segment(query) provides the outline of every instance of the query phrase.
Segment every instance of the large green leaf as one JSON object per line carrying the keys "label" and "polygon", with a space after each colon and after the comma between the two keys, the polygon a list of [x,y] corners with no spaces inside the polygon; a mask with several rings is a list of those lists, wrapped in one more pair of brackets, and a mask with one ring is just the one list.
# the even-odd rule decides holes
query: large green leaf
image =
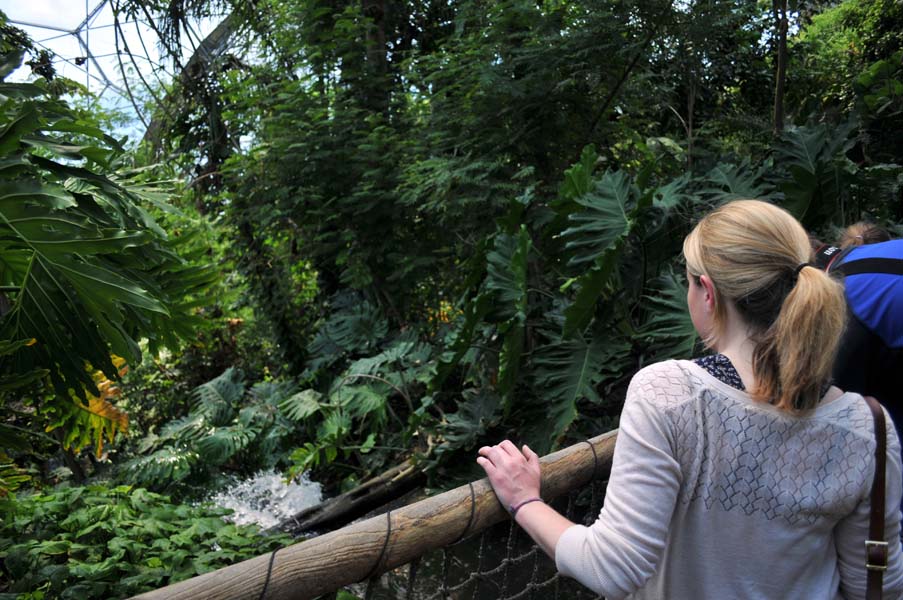
{"label": "large green leaf", "polygon": [[[120,376],[110,357],[111,351],[135,363],[142,357],[138,342],[145,338],[154,353],[164,343],[171,346],[191,335],[190,295],[205,289],[213,280],[211,269],[184,262],[163,232],[141,206],[142,196],[106,169],[105,160],[122,148],[95,126],[78,119],[65,103],[45,96],[42,86],[0,84],[0,93],[7,99],[0,110],[0,280],[13,307],[0,318],[0,339],[36,339],[35,345],[1,361],[0,371],[21,376],[47,369],[62,403],[71,402],[68,391],[98,393],[90,372],[98,368],[111,380]],[[93,160],[91,169],[74,164],[79,156]],[[97,146],[85,145],[85,137],[97,140]]]}
{"label": "large green leaf", "polygon": [[653,205],[661,209],[666,213],[679,209],[685,203],[693,199],[693,196],[687,193],[687,188],[691,178],[689,173],[681,176],[657,188],[652,191]]}
{"label": "large green leaf", "polygon": [[603,379],[605,363],[610,354],[602,339],[560,338],[553,337],[534,352],[531,362],[533,372],[534,390],[542,402],[548,416],[547,440],[552,444],[564,433],[577,416],[577,402],[584,399],[593,402],[599,402],[599,397],[595,387]]}
{"label": "large green leaf", "polygon": [[631,225],[631,214],[639,195],[638,191],[627,174],[622,171],[615,172],[607,171],[595,184],[591,191],[574,199],[583,208],[569,215],[570,227],[560,234],[566,240],[565,249],[572,254],[568,264],[572,267],[584,267],[591,263],[595,263],[603,254],[627,234]]}
{"label": "large green leaf", "polygon": [[38,113],[34,106],[30,104],[26,104],[6,123],[0,122],[3,127],[0,131],[0,157],[6,156],[18,147],[22,136],[35,131],[40,126],[40,122]]}
{"label": "large green leaf", "polygon": [[[51,209],[63,209],[76,206],[76,202],[71,193],[63,188],[36,180],[24,180],[4,181],[0,180],[0,206],[5,214],[9,214],[10,210],[14,210],[17,203],[32,202]],[[27,165],[20,157],[12,158],[12,165]]]}
{"label": "large green leaf", "polygon": [[440,358],[435,377],[430,383],[429,390],[434,391],[441,388],[442,384],[460,363],[470,348],[473,341],[476,329],[492,307],[491,295],[482,291],[471,301],[465,305],[463,319],[459,319],[459,324],[452,334],[447,349]]}
{"label": "large green leaf", "polygon": [[[377,423],[385,423],[387,402],[386,386],[377,382],[376,385],[345,385],[333,392],[332,401],[342,407],[350,417],[361,419],[372,415]],[[377,389],[377,386],[384,389]]]}
{"label": "large green leaf", "polygon": [[239,452],[248,446],[256,436],[254,431],[242,425],[231,425],[222,427],[215,427],[205,436],[199,439],[195,446],[201,459],[215,465],[220,465],[228,461]]}
{"label": "large green leaf", "polygon": [[494,310],[502,320],[516,318],[524,319],[526,315],[527,297],[527,265],[531,242],[530,236],[525,227],[522,226],[517,236],[500,233],[495,236],[494,248],[487,255],[487,269],[486,288],[497,296]]}
{"label": "large green leaf", "polygon": [[671,273],[662,277],[655,283],[653,292],[645,297],[649,317],[638,330],[638,337],[651,345],[651,352],[656,359],[680,358],[687,359],[693,356],[698,340],[698,335],[690,317],[687,302],[687,290],[681,279],[676,275]]}
{"label": "large green leaf", "polygon": [[329,365],[345,353],[363,352],[374,349],[381,342],[388,332],[388,325],[378,308],[366,301],[352,303],[333,312],[329,319],[321,326],[308,348],[311,355],[309,366],[314,369]]}
{"label": "large green leaf", "polygon": [[69,260],[57,258],[52,264],[73,286],[79,293],[83,301],[87,301],[105,311],[107,315],[115,314],[117,308],[116,303],[125,304],[164,314],[169,313],[161,302],[133,281],[110,269],[89,264],[83,261]]}
{"label": "large green leaf", "polygon": [[233,368],[229,368],[216,378],[198,386],[193,392],[196,403],[196,411],[207,418],[211,424],[220,425],[226,424],[234,417],[236,408],[245,393],[245,386],[241,372]]}
{"label": "large green leaf", "polygon": [[20,139],[24,144],[46,150],[63,157],[75,159],[87,158],[105,167],[109,167],[108,161],[113,151],[92,145],[71,144],[64,140],[60,140],[41,135],[33,135],[31,136],[24,136]]}
{"label": "large green leaf", "polygon": [[25,50],[24,48],[18,48],[0,56],[0,81],[1,81],[20,66],[24,60]]}
{"label": "large green leaf", "polygon": [[739,199],[766,199],[772,197],[773,193],[772,187],[764,181],[765,167],[753,168],[750,164],[749,159],[744,159],[739,164],[719,163],[704,176],[705,187],[699,192],[714,204],[720,204]]}
{"label": "large green leaf", "polygon": [[523,344],[527,307],[527,271],[531,240],[527,229],[522,225],[517,235],[511,235],[500,233],[496,235],[494,249],[487,254],[487,268],[486,289],[493,293],[495,301],[493,315],[505,321],[498,328],[504,339],[499,357],[499,368],[497,388],[504,399],[505,413],[510,412],[514,388],[519,370]]}
{"label": "large green leaf", "polygon": [[790,176],[779,185],[785,196],[783,206],[805,225],[812,227],[821,225],[839,210],[849,191],[854,166],[843,154],[853,128],[851,123],[840,127],[832,127],[827,124],[787,129],[782,135],[776,147],[776,155],[779,163],[787,169]]}
{"label": "large green leaf", "polygon": [[564,337],[570,337],[584,329],[592,318],[597,302],[609,284],[616,267],[621,244],[619,243],[606,250],[604,254],[597,259],[596,263],[588,272],[576,279],[577,293],[574,299],[564,311],[565,319],[563,330]]}
{"label": "large green leaf", "polygon": [[[568,219],[580,225],[564,230],[561,236],[568,240],[564,248],[577,253],[573,255],[569,264],[590,268],[568,284],[577,286],[577,295],[565,311],[564,336],[569,337],[583,330],[592,318],[597,302],[611,283],[612,277],[616,274],[622,246],[628,235],[638,225],[640,215],[650,207],[655,197],[654,193],[641,194],[624,172],[613,173],[608,171],[598,180],[592,192],[576,200],[584,209],[570,215]],[[677,194],[673,189],[667,193]]]}
{"label": "large green leaf", "polygon": [[322,398],[322,394],[313,389],[307,389],[293,395],[281,402],[279,406],[281,411],[290,419],[297,422],[303,421],[320,410],[321,406],[320,402]]}
{"label": "large green leaf", "polygon": [[564,179],[560,193],[561,197],[567,200],[575,200],[583,196],[589,192],[593,183],[592,177],[596,162],[599,158],[594,146],[591,143],[583,148],[579,162],[565,170]]}
{"label": "large green leaf", "polygon": [[201,458],[195,451],[183,446],[167,446],[151,454],[137,457],[126,463],[123,471],[126,481],[146,485],[164,487],[184,479],[190,475],[194,466]]}
{"label": "large green leaf", "polygon": [[[85,366],[85,361],[103,370],[109,378],[118,378],[118,371],[111,362],[106,344],[90,315],[78,301],[76,293],[52,267],[33,255],[27,262],[5,263],[3,271],[15,269],[14,274],[20,277],[16,282],[20,287],[11,311],[0,321],[0,338],[13,339],[34,338],[37,342],[34,346],[15,354],[16,372],[25,372],[44,366],[51,369],[51,379],[63,390],[85,388],[93,394],[97,394],[95,384]],[[17,272],[24,266],[24,273]],[[78,353],[72,351],[77,345]]]}
{"label": "large green leaf", "polygon": [[440,426],[439,431],[443,440],[436,450],[437,454],[458,450],[468,450],[473,448],[475,443],[490,429],[499,423],[501,416],[501,405],[500,398],[490,390],[484,389],[467,389],[462,392],[462,398],[457,405],[457,411],[447,415],[444,423]]}

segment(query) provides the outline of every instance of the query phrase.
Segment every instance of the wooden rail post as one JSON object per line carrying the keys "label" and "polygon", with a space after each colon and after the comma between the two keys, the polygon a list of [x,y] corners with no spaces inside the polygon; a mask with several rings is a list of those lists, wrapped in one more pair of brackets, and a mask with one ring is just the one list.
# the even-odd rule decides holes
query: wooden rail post
{"label": "wooden rail post", "polygon": [[[448,545],[467,535],[481,531],[507,518],[507,512],[498,502],[486,478],[279,550],[138,596],[133,600],[243,600],[260,598],[266,585],[265,600],[307,600],[405,564],[428,552]],[[551,500],[580,487],[597,478],[608,478],[617,431],[613,431],[542,457],[542,497]]]}

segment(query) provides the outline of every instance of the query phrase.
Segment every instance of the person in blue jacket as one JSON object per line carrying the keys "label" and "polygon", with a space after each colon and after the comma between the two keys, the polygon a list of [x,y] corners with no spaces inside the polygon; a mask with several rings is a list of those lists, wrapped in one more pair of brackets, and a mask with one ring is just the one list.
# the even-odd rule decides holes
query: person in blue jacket
{"label": "person in blue jacket", "polygon": [[833,373],[834,383],[842,389],[876,397],[887,408],[899,431],[903,424],[903,239],[891,239],[885,229],[870,224],[858,223],[846,229],[838,246],[823,246],[816,251],[815,264],[833,274],[838,274],[843,277],[849,316],[847,328],[841,341]]}

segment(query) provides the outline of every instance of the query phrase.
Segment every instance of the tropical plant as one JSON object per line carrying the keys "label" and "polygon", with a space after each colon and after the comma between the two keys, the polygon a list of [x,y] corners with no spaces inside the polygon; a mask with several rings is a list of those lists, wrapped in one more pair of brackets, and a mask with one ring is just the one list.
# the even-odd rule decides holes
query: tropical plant
{"label": "tropical plant", "polygon": [[122,466],[119,474],[124,480],[154,489],[185,493],[190,490],[186,484],[196,486],[213,478],[227,468],[232,472],[249,475],[258,470],[275,467],[286,451],[286,445],[296,438],[298,433],[293,423],[296,413],[281,411],[280,406],[293,397],[294,385],[290,383],[258,382],[248,390],[240,372],[230,368],[214,379],[198,386],[192,393],[192,408],[188,414],[165,423],[157,434],[151,433],[137,444],[137,455]]}
{"label": "tropical plant", "polygon": [[[133,185],[116,170],[122,150],[118,143],[51,94],[45,81],[30,83],[0,83],[0,320],[0,340],[15,345],[15,351],[0,358],[0,373],[21,383],[27,378],[43,384],[42,372],[50,385],[39,395],[26,395],[24,400],[35,404],[41,424],[64,431],[64,445],[80,446],[123,427],[124,423],[97,384],[120,379],[114,355],[134,365],[142,360],[142,343],[153,354],[190,336],[194,324],[193,301],[217,275],[207,266],[188,263],[178,255],[178,242],[169,239],[149,212],[169,209],[151,187]],[[0,56],[0,81],[23,61],[21,50]]]}
{"label": "tropical plant", "polygon": [[207,572],[288,544],[291,539],[282,535],[261,536],[258,527],[228,524],[229,510],[205,505],[193,506],[172,503],[169,498],[132,486],[109,487],[91,485],[81,487],[59,488],[45,492],[18,496],[15,503],[0,504],[0,559],[4,563],[0,575],[0,588],[5,596],[30,599],[125,598]]}

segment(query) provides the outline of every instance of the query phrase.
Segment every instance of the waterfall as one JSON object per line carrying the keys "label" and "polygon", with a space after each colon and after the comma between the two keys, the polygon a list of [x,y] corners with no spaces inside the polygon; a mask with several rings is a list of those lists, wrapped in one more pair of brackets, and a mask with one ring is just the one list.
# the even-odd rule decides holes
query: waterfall
{"label": "waterfall", "polygon": [[221,507],[231,509],[235,512],[228,519],[237,524],[247,524],[254,523],[263,528],[274,526],[297,512],[322,502],[321,484],[309,480],[307,473],[290,484],[286,484],[282,473],[272,469],[267,471],[262,471],[250,478],[233,484],[212,496],[209,501]]}

